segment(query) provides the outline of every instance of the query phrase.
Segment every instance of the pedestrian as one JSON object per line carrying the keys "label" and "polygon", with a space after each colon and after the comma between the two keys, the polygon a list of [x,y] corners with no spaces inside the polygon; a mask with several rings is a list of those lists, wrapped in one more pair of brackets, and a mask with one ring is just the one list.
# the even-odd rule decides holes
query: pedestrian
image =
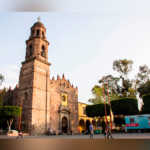
{"label": "pedestrian", "polygon": [[20,130],[17,137],[17,140],[19,138],[23,138],[23,134]]}
{"label": "pedestrian", "polygon": [[90,138],[93,138],[94,132],[93,125],[91,123],[89,126],[90,136]]}
{"label": "pedestrian", "polygon": [[112,139],[112,135],[110,125],[108,124],[106,125],[105,134],[105,139]]}
{"label": "pedestrian", "polygon": [[47,133],[48,136],[51,135],[50,128],[48,128]]}
{"label": "pedestrian", "polygon": [[102,124],[102,132],[104,135],[105,136],[106,124],[103,119]]}

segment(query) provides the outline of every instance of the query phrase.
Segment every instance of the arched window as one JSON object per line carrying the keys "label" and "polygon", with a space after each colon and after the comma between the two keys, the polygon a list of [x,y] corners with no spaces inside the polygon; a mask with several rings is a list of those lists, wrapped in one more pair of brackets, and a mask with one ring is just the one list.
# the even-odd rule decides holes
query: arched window
{"label": "arched window", "polygon": [[87,108],[83,107],[83,114],[86,115],[86,109]]}
{"label": "arched window", "polygon": [[29,56],[32,56],[33,52],[33,48],[32,45],[29,45]]}
{"label": "arched window", "polygon": [[45,47],[46,46],[42,45],[42,49],[41,56],[46,57],[45,51]]}
{"label": "arched window", "polygon": [[38,28],[37,32],[37,36],[41,35],[40,34],[40,30]]}
{"label": "arched window", "polygon": [[34,36],[35,30],[32,30],[32,36]]}
{"label": "arched window", "polygon": [[63,93],[61,95],[61,100],[62,100],[61,104],[64,106],[67,106],[68,105],[67,94]]}
{"label": "arched window", "polygon": [[45,38],[44,32],[42,30],[42,37]]}
{"label": "arched window", "polygon": [[97,122],[97,127],[100,127],[102,123],[100,119],[98,119]]}
{"label": "arched window", "polygon": [[25,100],[29,99],[28,98],[28,94],[29,93],[25,92]]}
{"label": "arched window", "polygon": [[96,126],[96,120],[92,120],[93,127],[94,126]]}
{"label": "arched window", "polygon": [[62,101],[65,102],[66,100],[66,98],[63,94],[62,99]]}
{"label": "arched window", "polygon": [[83,119],[80,119],[79,124],[79,126],[84,127],[85,127],[85,123]]}

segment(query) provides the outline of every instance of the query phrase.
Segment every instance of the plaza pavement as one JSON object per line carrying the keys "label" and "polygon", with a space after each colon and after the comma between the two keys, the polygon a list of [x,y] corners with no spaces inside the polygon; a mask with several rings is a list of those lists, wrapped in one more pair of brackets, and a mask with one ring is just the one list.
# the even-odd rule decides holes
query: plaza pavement
{"label": "plaza pavement", "polygon": [[[150,133],[116,133],[112,134],[113,138],[114,139],[150,139]],[[31,139],[37,138],[35,139],[41,138],[39,139],[43,138],[41,139],[45,138],[58,139],[88,139],[90,138],[89,135],[56,135],[50,136],[42,135],[40,136],[24,136],[23,138],[27,139],[30,138],[28,139],[33,138]],[[12,136],[0,135],[0,139],[12,139],[16,138],[16,136]],[[94,135],[94,137],[92,138],[97,139],[104,139],[104,135],[102,134],[98,134],[100,135]]]}
{"label": "plaza pavement", "polygon": [[72,135],[46,136],[25,136],[22,140],[21,138],[17,139],[15,138],[17,137],[0,136],[0,150],[7,150],[11,149],[12,150],[150,150],[150,133],[143,133],[145,134],[139,133],[132,133],[128,134],[113,134],[113,139],[111,140],[105,140],[103,135],[94,135],[94,139],[90,139],[89,135]]}

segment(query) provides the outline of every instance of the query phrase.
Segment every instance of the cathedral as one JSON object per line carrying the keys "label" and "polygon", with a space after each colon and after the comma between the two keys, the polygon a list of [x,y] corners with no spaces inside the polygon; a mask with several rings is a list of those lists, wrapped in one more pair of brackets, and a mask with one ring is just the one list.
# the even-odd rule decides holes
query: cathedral
{"label": "cathedral", "polygon": [[50,75],[50,64],[48,60],[48,49],[49,43],[46,37],[46,29],[39,19],[31,28],[30,36],[26,42],[26,50],[25,59],[22,63],[22,65],[20,70],[19,83],[16,91],[16,95],[14,100],[14,104],[22,107],[21,124],[21,129],[31,134],[41,134],[45,133],[49,128],[57,133],[55,134],[64,133],[77,133],[78,121],[78,88],[73,86],[70,81],[65,78],[64,73],[61,78],[58,74],[57,79],[56,79]]}

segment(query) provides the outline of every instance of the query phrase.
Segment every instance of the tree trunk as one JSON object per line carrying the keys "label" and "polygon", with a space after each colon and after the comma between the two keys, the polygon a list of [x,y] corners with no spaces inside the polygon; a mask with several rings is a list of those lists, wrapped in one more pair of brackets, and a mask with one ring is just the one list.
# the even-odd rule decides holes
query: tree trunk
{"label": "tree trunk", "polygon": [[7,120],[8,130],[9,132],[11,130],[11,126],[13,122],[13,119],[9,119],[11,120]]}

